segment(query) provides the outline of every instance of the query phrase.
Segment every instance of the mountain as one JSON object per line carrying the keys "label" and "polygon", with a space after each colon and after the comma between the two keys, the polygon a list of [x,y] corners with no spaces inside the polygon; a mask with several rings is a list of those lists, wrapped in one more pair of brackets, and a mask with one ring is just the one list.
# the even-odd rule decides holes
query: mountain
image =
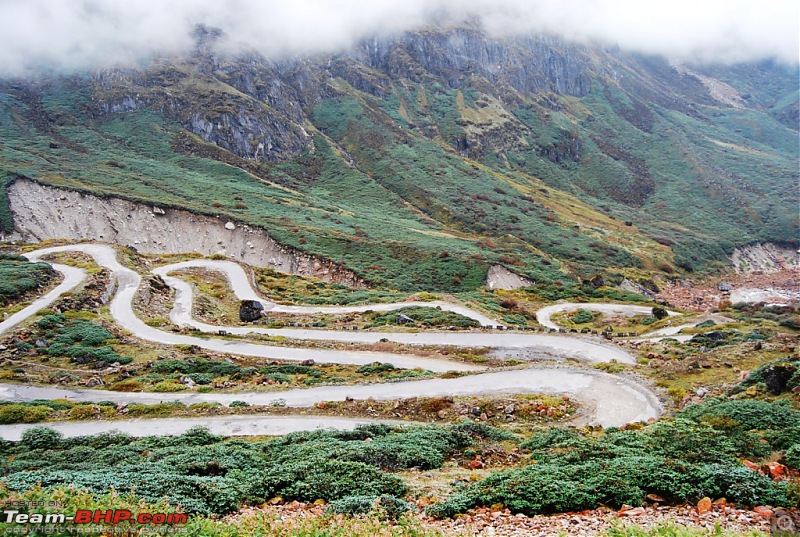
{"label": "mountain", "polygon": [[[350,50],[322,56],[269,60],[253,53],[231,57],[215,52],[220,33],[200,28],[193,55],[157,59],[146,66],[27,80],[0,80],[0,185],[25,176],[41,183],[229,218],[264,229],[280,243],[340,264],[370,283],[406,290],[467,291],[482,285],[489,267],[498,264],[537,282],[570,285],[601,273],[608,281],[711,269],[725,261],[735,246],[766,241],[795,244],[798,234],[798,68],[770,62],[733,65],[687,65],[601,46],[571,43],[546,35],[498,39],[487,36],[478,26],[463,25],[366,40]],[[0,196],[0,229],[12,228],[7,199]]]}

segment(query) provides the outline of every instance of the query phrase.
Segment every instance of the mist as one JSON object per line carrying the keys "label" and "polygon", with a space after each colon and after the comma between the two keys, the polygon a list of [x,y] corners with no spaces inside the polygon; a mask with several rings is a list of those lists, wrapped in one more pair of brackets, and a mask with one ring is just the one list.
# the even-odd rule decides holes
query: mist
{"label": "mist", "polygon": [[335,52],[346,49],[361,39],[417,29],[434,20],[453,24],[476,19],[493,38],[535,33],[555,34],[570,41],[598,43],[691,62],[740,62],[770,59],[797,65],[800,36],[800,4],[795,0],[775,0],[760,4],[741,0],[676,0],[657,2],[638,0],[563,0],[541,1],[509,0],[295,0],[291,2],[267,0],[0,0],[0,76],[24,76],[40,71],[70,72],[144,62],[156,56],[184,53],[194,47],[193,31],[199,24],[221,29],[225,35],[224,46],[229,51],[255,50],[269,58]]}

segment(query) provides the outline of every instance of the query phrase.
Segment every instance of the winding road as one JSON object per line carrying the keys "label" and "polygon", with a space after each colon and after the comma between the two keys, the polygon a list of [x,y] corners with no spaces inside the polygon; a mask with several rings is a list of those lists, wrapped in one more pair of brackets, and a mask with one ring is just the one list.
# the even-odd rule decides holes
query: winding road
{"label": "winding road", "polygon": [[[486,372],[480,366],[401,354],[290,348],[177,334],[148,326],[135,315],[131,303],[142,279],[138,273],[120,264],[112,247],[99,244],[78,244],[41,249],[25,254],[32,262],[57,252],[82,252],[92,257],[97,264],[109,270],[116,284],[116,291],[109,305],[111,315],[119,326],[141,340],[170,345],[193,345],[210,351],[284,360],[312,360],[330,363],[366,364],[378,361],[405,368],[419,367],[438,372],[453,370],[473,372],[475,374],[451,379],[434,379],[354,386],[330,386],[265,393],[125,393],[97,390],[80,390],[0,384],[0,399],[23,401],[42,399],[67,398],[78,401],[100,401],[156,403],[165,401],[229,403],[236,400],[257,404],[269,404],[280,398],[289,407],[309,406],[324,400],[341,400],[347,397],[385,399],[421,396],[520,393],[567,394],[584,405],[580,422],[605,426],[617,426],[658,417],[663,410],[655,394],[641,384],[615,375],[558,366]],[[181,269],[199,267],[224,272],[238,298],[258,300],[274,311],[340,313],[370,309],[387,311],[408,306],[410,302],[338,308],[281,306],[266,301],[254,291],[242,266],[226,261],[195,260],[161,267],[153,271],[177,291],[171,318],[176,324],[190,326],[204,332],[226,331],[231,334],[266,333],[289,338],[361,342],[368,343],[383,339],[414,345],[436,345],[533,349],[542,353],[589,362],[615,361],[633,364],[635,358],[622,349],[580,337],[509,333],[443,333],[340,332],[327,330],[264,329],[257,327],[222,327],[200,323],[191,317],[192,291],[189,283],[168,274]],[[9,330],[81,283],[86,271],[61,264],[51,265],[64,274],[64,281],[55,289],[0,324],[0,333]],[[263,430],[276,432],[339,425],[332,419],[313,420],[282,417],[262,420]],[[95,422],[66,422],[57,426],[67,434],[88,434],[104,423],[108,430],[119,428],[120,421]],[[466,315],[486,326],[498,326],[497,322],[467,308],[444,302],[425,302],[418,305],[440,307]],[[240,417],[227,417],[214,421],[215,431],[226,435],[249,434]],[[179,432],[185,418],[148,420],[146,431]],[[24,426],[0,426],[0,437],[15,438]],[[359,420],[349,420],[347,426],[354,426]]]}

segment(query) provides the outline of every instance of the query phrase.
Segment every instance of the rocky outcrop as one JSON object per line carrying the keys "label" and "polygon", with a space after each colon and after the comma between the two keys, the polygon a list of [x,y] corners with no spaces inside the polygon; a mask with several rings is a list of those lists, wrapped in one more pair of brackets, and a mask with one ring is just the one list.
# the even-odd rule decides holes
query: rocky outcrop
{"label": "rocky outcrop", "polygon": [[[222,73],[206,74],[202,61],[195,59],[178,66],[161,63],[156,63],[147,70],[116,69],[97,73],[93,80],[92,107],[96,115],[118,114],[144,108],[152,108],[177,120],[188,130],[206,141],[242,157],[258,161],[283,161],[309,148],[311,138],[302,126],[306,119],[296,95],[290,91],[282,92],[283,88],[276,76],[267,79],[273,88],[264,88],[253,81],[254,74],[245,71],[232,80]],[[253,92],[253,95],[238,91],[227,80]]]}
{"label": "rocky outcrop", "polygon": [[794,248],[771,243],[763,243],[737,248],[733,252],[731,256],[732,263],[737,273],[745,273],[760,272],[767,273],[776,272],[787,269],[800,267],[800,253]]}
{"label": "rocky outcrop", "polygon": [[185,211],[162,207],[163,213],[154,211],[152,206],[115,198],[102,198],[92,195],[44,186],[32,181],[19,179],[7,189],[16,230],[9,239],[40,241],[48,239],[92,240],[129,246],[145,253],[177,253],[196,252],[206,255],[218,254],[256,266],[272,268],[281,272],[318,277],[324,280],[359,287],[364,286],[363,281],[353,273],[326,260],[311,256],[278,243],[262,229],[217,218],[193,214]]}
{"label": "rocky outcrop", "polygon": [[618,288],[627,291],[641,295],[651,299],[655,299],[655,294],[653,290],[649,289],[641,284],[630,280],[625,277],[622,282],[618,286]]}
{"label": "rocky outcrop", "polygon": [[534,282],[511,271],[501,265],[493,265],[489,270],[487,274],[486,281],[487,286],[491,289],[499,289],[508,290],[526,287],[534,284]]}
{"label": "rocky outcrop", "polygon": [[[448,88],[475,87],[514,108],[522,103],[520,96],[540,93],[585,96],[591,88],[592,77],[597,75],[596,61],[584,48],[547,36],[493,39],[477,28],[459,27],[405,33],[396,37],[365,40],[348,52],[326,57],[271,61],[253,53],[232,59],[215,56],[209,43],[202,42],[192,57],[157,61],[145,69],[110,69],[93,73],[91,108],[96,117],[149,108],[177,120],[190,132],[240,157],[257,161],[280,162],[312,149],[311,139],[305,129],[314,106],[324,99],[339,93],[332,81],[339,79],[356,89],[383,99],[389,96],[397,85],[422,82]],[[576,137],[568,137],[541,149],[541,155],[556,162],[578,158],[580,143]],[[490,129],[481,136],[503,139],[512,144],[531,132],[520,123],[510,129]],[[496,140],[478,140],[467,140],[475,148]]]}
{"label": "rocky outcrop", "polygon": [[442,81],[450,88],[460,88],[471,75],[483,77],[496,87],[509,87],[521,93],[551,92],[576,96],[586,95],[592,87],[588,69],[592,62],[581,47],[567,44],[559,39],[543,35],[523,38],[495,39],[476,28],[460,27],[447,30],[428,30],[408,33],[393,39],[372,39],[365,41],[348,53],[349,57],[387,74],[393,79],[407,79],[414,82],[429,82]]}

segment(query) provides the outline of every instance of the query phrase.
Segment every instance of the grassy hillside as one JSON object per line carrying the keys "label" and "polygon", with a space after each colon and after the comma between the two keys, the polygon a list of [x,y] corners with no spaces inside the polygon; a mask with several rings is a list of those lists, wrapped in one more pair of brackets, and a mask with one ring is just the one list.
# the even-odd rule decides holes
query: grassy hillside
{"label": "grassy hillside", "polygon": [[[575,282],[598,273],[632,272],[640,276],[707,269],[723,261],[735,246],[760,241],[792,242],[798,237],[798,218],[792,190],[798,182],[797,131],[790,122],[798,101],[788,69],[769,65],[706,68],[707,76],[739,92],[739,108],[715,100],[701,82],[655,59],[596,55],[591,83],[581,96],[542,91],[524,94],[476,75],[464,76],[456,85],[437,72],[420,73],[421,65],[399,64],[390,78],[377,67],[339,58],[334,77],[322,60],[286,73],[229,61],[209,70],[208,58],[185,59],[173,66],[165,62],[131,76],[59,79],[36,83],[5,82],[0,89],[0,187],[19,175],[48,184],[232,218],[267,229],[278,241],[342,264],[371,282],[400,290],[468,291],[480,286],[490,265],[498,263],[543,284]],[[252,146],[265,128],[269,143],[283,144],[272,162],[236,152],[235,141]],[[308,138],[291,153],[287,130],[303,131]],[[0,195],[0,230],[11,228],[6,198]],[[602,72],[603,60],[627,74],[616,79]],[[284,81],[281,95],[266,94],[269,80]]]}

